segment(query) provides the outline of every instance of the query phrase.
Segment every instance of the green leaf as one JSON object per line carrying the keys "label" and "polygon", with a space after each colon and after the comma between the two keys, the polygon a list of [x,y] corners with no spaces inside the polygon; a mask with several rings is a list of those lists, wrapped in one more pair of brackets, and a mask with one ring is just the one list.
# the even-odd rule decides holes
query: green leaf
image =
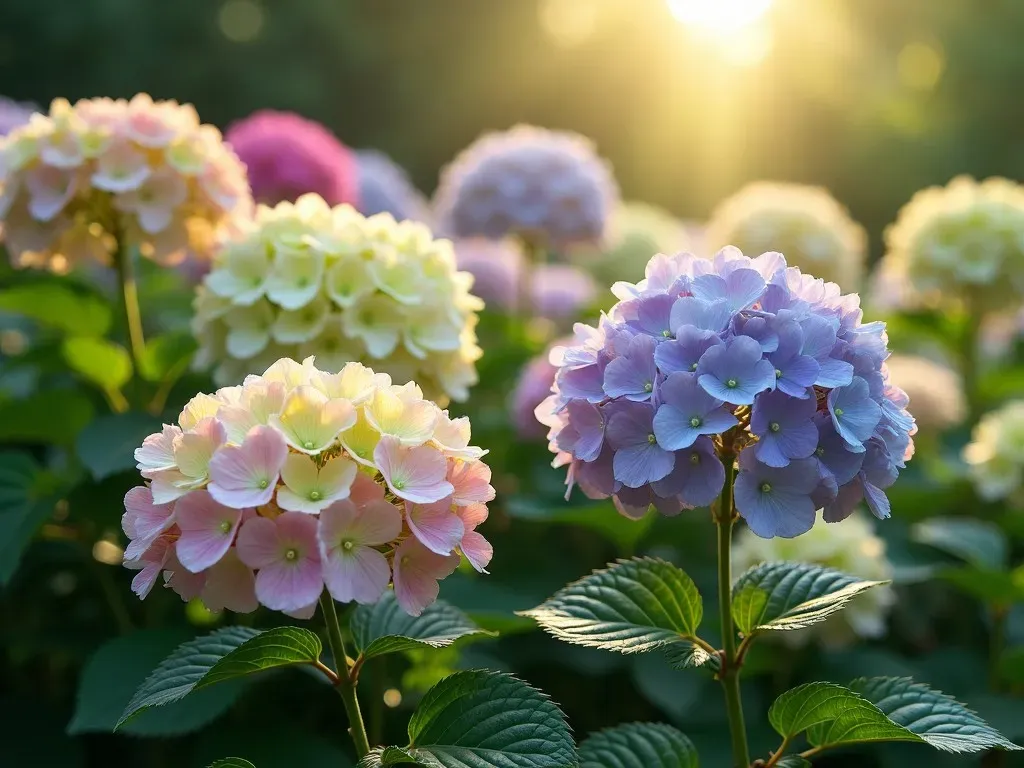
{"label": "green leaf", "polygon": [[848,601],[865,590],[889,583],[885,581],[866,581],[829,568],[805,563],[773,562],[755,566],[740,576],[733,587],[733,618],[740,630],[746,634],[769,630],[793,630],[805,628],[822,621],[845,606]]}
{"label": "green leaf", "polygon": [[1008,542],[1004,533],[996,524],[986,521],[967,518],[931,518],[915,524],[911,529],[910,535],[912,540],[928,545],[962,559],[979,568],[1002,569],[1007,566],[1009,551]]}
{"label": "green leaf", "polygon": [[76,451],[81,462],[87,468],[94,479],[101,480],[112,475],[135,468],[134,452],[148,435],[161,429],[161,419],[139,412],[103,415],[92,422],[80,432],[76,441]]}
{"label": "green leaf", "polygon": [[694,638],[702,617],[702,599],[692,579],[680,569],[664,561],[651,558],[634,558],[611,565],[565,587],[538,607],[520,614],[533,618],[550,634],[569,643],[625,653],[643,652]]}
{"label": "green leaf", "polygon": [[408,729],[410,744],[406,749],[409,755],[428,765],[452,768],[577,768],[578,762],[574,743],[563,714],[551,700],[534,688],[510,675],[484,671],[467,671],[457,673],[443,680],[427,692],[409,721]]}
{"label": "green leaf", "polygon": [[94,411],[91,401],[82,393],[74,390],[50,390],[37,393],[26,398],[0,402],[0,442],[35,443],[65,445],[71,445],[80,431],[91,421]]}
{"label": "green leaf", "polygon": [[254,764],[249,761],[242,758],[230,757],[217,760],[209,765],[208,768],[255,768]]}
{"label": "green leaf", "polygon": [[148,381],[160,382],[184,371],[197,348],[197,344],[191,333],[183,331],[170,333],[147,339],[145,349],[140,362],[139,374]]}
{"label": "green leaf", "polygon": [[688,646],[681,644],[674,644],[664,648],[664,655],[669,664],[675,669],[698,668],[703,668],[716,673],[721,669],[721,658],[716,654],[710,653],[702,647],[694,645]]}
{"label": "green leaf", "polygon": [[474,634],[489,634],[477,626],[460,610],[440,600],[429,606],[420,617],[409,616],[400,608],[393,592],[387,592],[377,603],[358,606],[351,617],[350,626],[357,650],[363,657],[368,658],[425,647],[438,648],[450,645],[459,638]]}
{"label": "green leaf", "polygon": [[28,454],[15,452],[0,453],[0,585],[6,584],[16,571],[23,551],[39,527],[52,513],[59,496],[54,478],[42,470]]}
{"label": "green leaf", "polygon": [[99,296],[81,293],[64,284],[53,282],[40,282],[17,286],[0,291],[0,311],[17,313],[67,334],[77,336],[103,336],[110,328],[112,317],[110,305]]}
{"label": "green leaf", "polygon": [[988,603],[1003,606],[1008,606],[1016,602],[1024,601],[1024,567],[1019,567],[1010,573],[1004,570],[982,569],[972,566],[946,569],[940,572],[939,576],[964,593]]}
{"label": "green leaf", "polygon": [[910,678],[878,677],[857,679],[851,683],[851,688],[876,706],[892,720],[934,747],[947,752],[972,753],[990,749],[1021,750],[1019,746],[1009,741],[971,710],[951,697],[922,683],[916,683]]}
{"label": "green leaf", "polygon": [[[70,736],[88,733],[111,733],[118,721],[119,717],[135,691],[157,664],[188,638],[188,630],[142,630],[111,640],[99,648],[88,660],[79,679],[75,712],[66,730]],[[143,712],[122,727],[121,732],[139,736],[173,736],[198,730],[228,710],[243,690],[244,680],[198,692],[185,701],[175,702],[156,710]]]}
{"label": "green leaf", "polygon": [[281,627],[264,631],[238,626],[224,628],[181,645],[146,679],[129,702],[115,727],[116,730],[147,708],[180,700],[193,691],[220,682],[269,669],[298,664],[312,664],[318,661],[322,648],[320,639],[308,630],[295,627]]}
{"label": "green leaf", "polygon": [[84,378],[106,390],[120,390],[132,377],[132,361],[129,353],[124,347],[101,338],[81,337],[73,337],[65,340],[63,347],[63,354],[69,366]]}
{"label": "green leaf", "polygon": [[358,768],[384,768],[395,765],[422,765],[404,748],[392,746],[375,748],[358,762]]}
{"label": "green leaf", "polygon": [[1024,684],[1024,645],[1007,649],[1000,658],[998,667],[1000,674],[1004,681],[1012,685],[1019,685]]}
{"label": "green leaf", "polygon": [[698,755],[692,742],[683,733],[668,725],[652,723],[632,723],[604,730],[591,735],[581,743],[579,748],[580,768],[698,768]]}
{"label": "green leaf", "polygon": [[[916,740],[912,736],[908,739],[904,730],[891,721],[876,707],[851,690],[837,684],[822,682],[815,682],[799,686],[782,694],[774,701],[769,710],[769,721],[778,733],[786,738],[791,738],[812,727],[842,722],[841,731],[857,728],[859,733],[871,733],[871,740]],[[823,743],[811,737],[811,742],[815,744]],[[824,743],[839,743],[827,739]],[[864,740],[855,738],[846,741]]]}

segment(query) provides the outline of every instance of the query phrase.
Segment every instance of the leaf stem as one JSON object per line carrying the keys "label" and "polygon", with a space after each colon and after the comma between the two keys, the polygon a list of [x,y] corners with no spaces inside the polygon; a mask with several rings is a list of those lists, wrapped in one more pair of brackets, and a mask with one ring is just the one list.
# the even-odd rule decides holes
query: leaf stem
{"label": "leaf stem", "polygon": [[356,687],[350,677],[348,669],[348,658],[333,599],[328,593],[321,594],[320,603],[327,629],[328,640],[335,662],[337,673],[337,680],[335,687],[342,699],[349,722],[349,731],[359,759],[369,753],[370,748],[356,693]]}
{"label": "leaf stem", "polygon": [[771,768],[776,765],[783,756],[791,738],[790,736],[785,736],[782,742],[776,751],[771,756],[764,766],[764,768]]}
{"label": "leaf stem", "polygon": [[800,753],[800,757],[807,759],[820,753],[829,747],[825,746],[817,746],[806,750]]}
{"label": "leaf stem", "polygon": [[122,289],[125,316],[134,366],[137,375],[140,370],[145,349],[145,342],[136,282],[134,274],[133,254],[130,248],[125,245],[119,236],[117,248],[114,259]]}
{"label": "leaf stem", "polygon": [[737,662],[736,634],[731,612],[731,537],[735,514],[733,497],[734,467],[735,458],[732,451],[725,451],[722,460],[725,466],[725,481],[715,515],[718,531],[718,590],[723,650],[721,656],[721,670],[719,676],[724,689],[731,739],[734,768],[748,768],[750,762],[739,681],[740,668]]}

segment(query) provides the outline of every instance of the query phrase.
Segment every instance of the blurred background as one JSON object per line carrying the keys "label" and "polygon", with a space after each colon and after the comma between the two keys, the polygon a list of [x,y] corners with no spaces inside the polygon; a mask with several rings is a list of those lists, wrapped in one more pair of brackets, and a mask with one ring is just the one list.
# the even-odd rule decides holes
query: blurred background
{"label": "blurred background", "polygon": [[[1024,3],[1015,0],[505,0],[4,0],[0,5],[0,94],[45,108],[54,97],[130,97],[137,92],[194,103],[203,121],[222,128],[263,108],[293,111],[328,126],[348,147],[381,149],[430,197],[443,167],[482,133],[527,123],[586,135],[609,163],[624,199],[658,206],[686,225],[686,235],[652,236],[606,271],[572,258],[594,281],[568,315],[519,324],[486,310],[480,324],[480,383],[455,410],[472,417],[475,443],[490,449],[498,497],[485,530],[497,553],[486,578],[460,571],[442,584],[442,596],[503,637],[368,664],[362,689],[374,739],[400,739],[409,712],[428,686],[456,667],[486,667],[514,671],[562,703],[578,736],[622,722],[656,720],[677,723],[698,745],[704,766],[726,765],[728,744],[716,683],[702,673],[671,671],[659,654],[623,657],[557,644],[512,612],[532,607],[566,583],[618,557],[652,553],[684,566],[706,595],[706,626],[713,627],[713,530],[705,511],[631,523],[606,502],[562,501],[564,473],[551,469],[543,435],[530,417],[554,375],[542,360],[546,345],[613,302],[605,287],[614,279],[638,280],[659,241],[714,252],[703,225],[721,201],[752,181],[767,180],[824,186],[865,229],[869,264],[885,253],[883,233],[915,191],[959,175],[1024,177]],[[778,691],[812,678],[846,682],[860,675],[912,675],[968,702],[1012,739],[1024,737],[1024,571],[1019,565],[1024,532],[1019,505],[976,492],[961,455],[979,415],[1024,393],[1024,366],[1012,310],[1000,313],[1001,333],[978,336],[981,319],[941,305],[887,313],[891,347],[943,367],[905,368],[912,409],[922,422],[917,457],[892,490],[893,520],[878,525],[865,511],[841,534],[818,525],[801,549],[764,550],[748,536],[737,543],[742,563],[768,558],[817,559],[869,578],[894,578],[895,586],[856,619],[798,643],[767,643],[751,655],[746,702],[754,752],[763,755],[777,743],[763,714]],[[283,674],[202,694],[138,719],[128,735],[109,735],[113,720],[142,677],[179,642],[220,623],[249,620],[262,627],[280,616],[226,617],[160,589],[140,605],[127,588],[132,574],[121,568],[121,497],[138,479],[132,471],[84,483],[81,524],[91,548],[84,560],[63,538],[67,499],[27,549],[16,574],[0,549],[0,711],[0,766],[201,766],[231,752],[264,767],[350,765],[336,698],[310,677]],[[816,766],[1024,766],[1015,757],[952,758],[910,746],[825,756]],[[192,294],[179,288],[177,298],[150,291],[165,326],[186,324]],[[0,377],[0,412],[36,385],[38,378]],[[0,427],[0,440],[60,463],[67,456]],[[209,383],[190,374],[166,398],[169,414]],[[511,387],[532,357],[532,394]],[[0,344],[0,367],[23,350]],[[864,303],[885,305],[868,287]],[[858,270],[848,289],[866,286]]]}

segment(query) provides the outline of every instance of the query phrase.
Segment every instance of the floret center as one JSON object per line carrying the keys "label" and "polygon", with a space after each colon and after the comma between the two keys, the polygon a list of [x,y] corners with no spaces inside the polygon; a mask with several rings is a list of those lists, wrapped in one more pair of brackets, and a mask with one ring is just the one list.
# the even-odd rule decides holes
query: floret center
{"label": "floret center", "polygon": [[767,482],[763,482],[760,486],[761,493],[766,493],[771,492],[772,488],[771,484]]}
{"label": "floret center", "polygon": [[317,501],[321,499],[321,493],[317,490],[312,490],[309,494],[309,499],[312,501]]}
{"label": "floret center", "polygon": [[346,539],[341,542],[342,548],[347,551],[351,551],[354,546],[354,542],[350,539]]}
{"label": "floret center", "polygon": [[834,409],[834,412],[837,417],[842,416],[844,413],[843,409],[838,407]]}
{"label": "floret center", "polygon": [[269,485],[269,480],[265,478],[264,478],[259,481],[258,485],[261,490],[266,489]]}
{"label": "floret center", "polygon": [[219,527],[221,532],[225,534],[229,532],[232,526],[230,521],[225,520],[221,522]]}
{"label": "floret center", "polygon": [[772,422],[768,425],[771,432],[776,433],[780,431],[781,427],[780,423],[776,422]]}
{"label": "floret center", "polygon": [[700,455],[696,452],[692,452],[689,458],[690,463],[696,465],[700,463]]}
{"label": "floret center", "polygon": [[775,376],[777,380],[783,376],[783,372],[779,369],[775,369]]}
{"label": "floret center", "polygon": [[824,456],[825,452],[824,448],[819,446],[815,451],[815,455],[819,457],[820,457]]}
{"label": "floret center", "polygon": [[290,548],[285,551],[284,556],[286,560],[293,562],[298,558],[298,551],[294,548]]}
{"label": "floret center", "polygon": [[648,440],[649,444],[653,444],[656,443],[656,438],[655,434],[652,433],[648,435]]}
{"label": "floret center", "polygon": [[732,388],[736,388],[738,385],[738,381],[732,377],[725,382],[727,387],[731,389]]}
{"label": "floret center", "polygon": [[314,441],[306,440],[308,441],[304,441],[303,445],[305,449],[309,450],[313,449],[314,445]]}
{"label": "floret center", "polygon": [[691,427],[696,428],[700,427],[703,421],[699,417],[695,417],[691,418],[689,423]]}
{"label": "floret center", "polygon": [[644,386],[643,388],[645,392],[652,392],[653,388],[653,386],[651,382],[645,382]]}

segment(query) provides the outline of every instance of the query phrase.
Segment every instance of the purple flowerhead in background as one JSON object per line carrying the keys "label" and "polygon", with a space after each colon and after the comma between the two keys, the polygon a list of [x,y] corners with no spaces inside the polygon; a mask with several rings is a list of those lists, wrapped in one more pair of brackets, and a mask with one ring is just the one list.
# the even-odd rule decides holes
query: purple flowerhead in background
{"label": "purple flowerhead in background", "polygon": [[607,163],[599,157],[588,140],[576,134],[520,125],[506,131],[486,134],[460,153],[442,173],[434,203],[438,231],[451,238],[480,236],[496,238],[512,235],[535,242],[543,247],[563,252],[575,245],[598,243],[603,239],[608,218],[618,199],[618,189]]}
{"label": "purple flowerhead in background", "polygon": [[294,113],[269,110],[261,110],[229,126],[224,137],[246,167],[254,199],[269,206],[282,202],[293,202],[306,193],[317,193],[331,206],[347,203],[359,209],[359,175],[355,153],[343,144],[323,125]]}
{"label": "purple flowerhead in background", "polygon": [[365,216],[388,212],[398,221],[409,220],[430,224],[431,219],[429,204],[424,196],[413,184],[405,170],[384,153],[370,149],[360,149],[355,152],[358,172],[358,201],[355,207]]}
{"label": "purple flowerhead in background", "polygon": [[863,500],[880,519],[890,516],[885,492],[913,453],[914,418],[906,411],[907,395],[890,381],[886,367],[887,341],[883,323],[863,324],[858,295],[842,295],[838,286],[801,273],[776,252],[748,258],[734,248],[725,248],[712,259],[658,254],[649,261],[644,279],[635,284],[617,283],[612,290],[619,300],[594,327],[577,324],[575,344],[554,349],[550,360],[557,370],[551,395],[536,408],[537,418],[546,426],[555,466],[569,466],[567,486],[579,485],[592,499],[613,496],[618,510],[633,518],[652,507],[666,514],[712,503],[735,472],[735,506],[756,535],[794,537],[812,528],[819,508],[828,522],[843,520]]}

